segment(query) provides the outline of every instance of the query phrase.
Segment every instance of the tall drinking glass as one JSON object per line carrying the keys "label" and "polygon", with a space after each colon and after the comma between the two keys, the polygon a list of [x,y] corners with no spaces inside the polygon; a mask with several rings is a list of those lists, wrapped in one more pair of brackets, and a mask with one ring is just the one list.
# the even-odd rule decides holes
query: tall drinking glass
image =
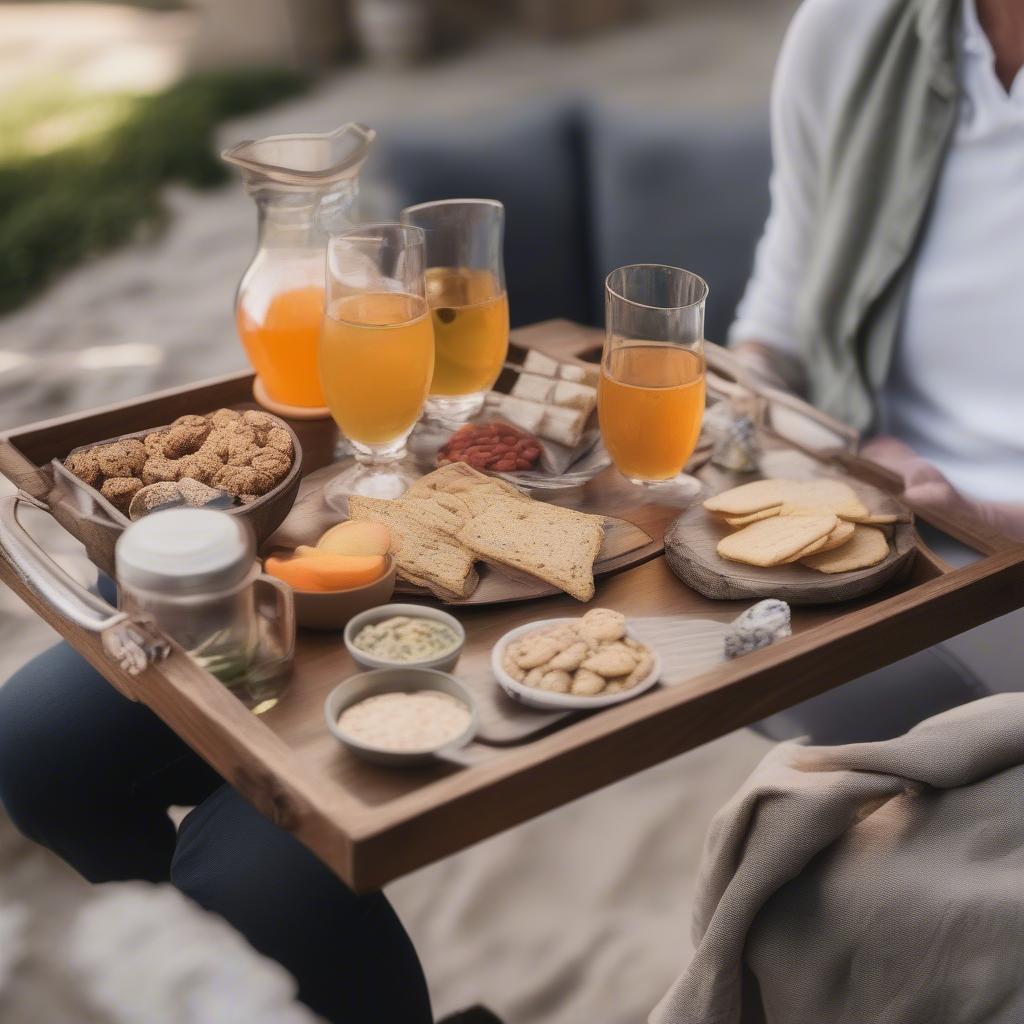
{"label": "tall drinking glass", "polygon": [[415,477],[402,463],[408,436],[421,414],[430,385],[434,361],[433,329],[425,294],[423,233],[417,228],[396,223],[359,227],[333,236],[328,244],[326,305],[320,344],[319,365],[324,394],[334,420],[355,451],[355,463],[332,481],[325,496],[330,505],[344,511],[349,494],[397,498]]}
{"label": "tall drinking glass", "polygon": [[617,469],[635,484],[647,486],[671,484],[693,492],[695,481],[680,473],[697,446],[705,404],[705,367],[703,349],[704,309],[709,286],[699,276],[675,267],[650,264],[617,268],[606,279],[606,334],[598,393],[600,425],[603,441]]}
{"label": "tall drinking glass", "polygon": [[464,421],[481,410],[486,395],[499,376],[508,352],[509,316],[502,257],[504,218],[504,207],[499,201],[482,199],[459,199],[426,203],[406,208],[401,215],[402,222],[423,229],[426,242],[426,294],[432,312],[435,337],[434,374],[426,407],[428,416],[444,421]]}

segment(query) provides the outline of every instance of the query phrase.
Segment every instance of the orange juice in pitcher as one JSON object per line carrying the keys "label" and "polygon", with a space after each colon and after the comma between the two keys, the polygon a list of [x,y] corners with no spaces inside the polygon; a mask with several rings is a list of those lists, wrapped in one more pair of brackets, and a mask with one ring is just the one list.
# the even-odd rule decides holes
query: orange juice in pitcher
{"label": "orange juice in pitcher", "polygon": [[236,313],[237,329],[249,359],[271,401],[283,405],[317,408],[326,405],[318,368],[318,350],[324,303],[324,286],[312,284],[279,292],[258,313],[250,296],[240,295]]}
{"label": "orange juice in pitcher", "polygon": [[236,323],[239,336],[256,373],[253,389],[257,402],[283,415],[299,418],[328,417],[318,366],[319,336],[323,318],[328,233],[350,225],[348,215],[356,194],[358,173],[376,133],[362,125],[348,124],[331,133],[275,136],[242,143],[221,153],[224,160],[242,169],[246,188],[257,204],[259,223],[257,250],[239,286],[236,302]]}

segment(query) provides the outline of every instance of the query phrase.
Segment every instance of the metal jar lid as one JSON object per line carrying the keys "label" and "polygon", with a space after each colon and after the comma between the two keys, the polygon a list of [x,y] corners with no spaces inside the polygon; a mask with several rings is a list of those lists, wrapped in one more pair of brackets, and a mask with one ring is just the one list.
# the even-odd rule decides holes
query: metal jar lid
{"label": "metal jar lid", "polygon": [[115,558],[117,582],[123,587],[175,595],[222,591],[242,582],[252,567],[255,556],[255,545],[251,534],[244,523],[222,511],[190,508],[175,508],[152,513],[133,523],[126,529],[116,543]]}

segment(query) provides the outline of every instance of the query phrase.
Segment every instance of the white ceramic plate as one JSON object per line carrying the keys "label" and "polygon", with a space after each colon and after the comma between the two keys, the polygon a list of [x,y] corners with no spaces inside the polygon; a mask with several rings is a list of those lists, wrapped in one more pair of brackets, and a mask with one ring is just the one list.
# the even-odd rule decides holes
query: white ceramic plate
{"label": "white ceramic plate", "polygon": [[[535,621],[512,630],[501,637],[492,650],[491,663],[492,671],[499,684],[510,698],[526,706],[544,710],[583,710],[603,708],[630,700],[654,686],[660,677],[661,663],[657,652],[651,649],[654,663],[648,675],[632,688],[614,694],[586,697],[557,693],[528,686],[514,680],[502,667],[505,650],[508,645],[526,634],[547,626],[579,622],[578,618],[565,617]],[[629,637],[640,642],[630,629],[627,619],[626,633]]]}

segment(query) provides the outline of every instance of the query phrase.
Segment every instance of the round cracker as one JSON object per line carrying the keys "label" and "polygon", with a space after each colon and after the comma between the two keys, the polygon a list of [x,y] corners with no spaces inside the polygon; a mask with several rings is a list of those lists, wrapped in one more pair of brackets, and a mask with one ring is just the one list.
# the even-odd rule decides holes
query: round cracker
{"label": "round cracker", "polygon": [[794,513],[810,514],[828,511],[837,515],[844,512],[852,516],[867,516],[869,512],[853,489],[845,481],[828,478],[801,480],[767,478],[733,488],[705,500],[704,509],[727,518],[744,518],[781,506],[781,514]]}
{"label": "round cracker", "polygon": [[835,528],[827,535],[805,549],[796,556],[787,560],[787,563],[797,562],[812,554],[830,551],[843,546],[854,534],[854,524],[840,520]]}
{"label": "round cracker", "polygon": [[770,507],[760,511],[743,516],[725,516],[724,521],[730,526],[736,528],[740,528],[754,522],[775,516],[780,513],[783,506],[779,505]]}
{"label": "round cracker", "polygon": [[718,543],[717,552],[721,558],[763,567],[778,565],[801,552],[810,545],[827,536],[838,524],[838,518],[832,514],[774,517],[756,522],[722,538]]}
{"label": "round cracker", "polygon": [[882,513],[852,514],[845,512],[839,512],[840,517],[852,523],[867,525],[890,525],[899,522],[910,522],[910,515],[903,513]]}
{"label": "round cracker", "polygon": [[825,548],[830,533],[813,542],[797,554],[786,559],[780,564],[790,564],[798,561],[805,557],[818,552]]}
{"label": "round cracker", "polygon": [[840,547],[834,550],[817,553],[801,560],[801,564],[827,574],[843,573],[873,566],[884,560],[889,552],[889,544],[883,532],[875,527],[855,524],[852,537]]}
{"label": "round cracker", "polygon": [[784,501],[783,486],[795,482],[770,478],[747,483],[720,493],[705,500],[703,506],[706,510],[728,516],[746,516],[780,504]]}

